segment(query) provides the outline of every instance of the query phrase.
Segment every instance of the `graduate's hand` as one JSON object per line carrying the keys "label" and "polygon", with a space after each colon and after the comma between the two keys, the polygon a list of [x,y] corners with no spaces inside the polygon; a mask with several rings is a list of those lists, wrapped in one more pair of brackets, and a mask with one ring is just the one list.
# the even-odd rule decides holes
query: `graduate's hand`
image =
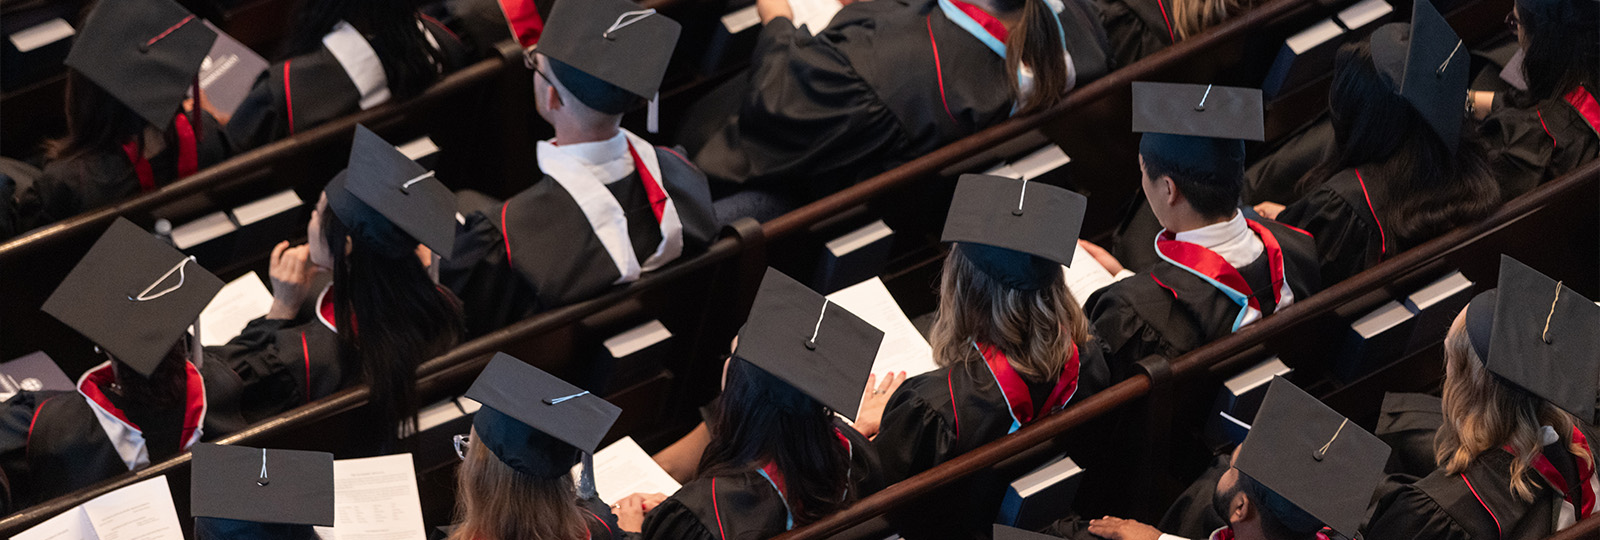
{"label": "graduate's hand", "polygon": [[1090,520],[1088,530],[1092,534],[1110,540],[1158,540],[1162,533],[1154,527],[1134,520],[1106,516],[1100,519]]}
{"label": "graduate's hand", "polygon": [[782,17],[787,18],[793,21],[794,16],[788,0],[756,0],[757,12],[762,24],[765,25],[775,18]]}
{"label": "graduate's hand", "polygon": [[1276,220],[1278,216],[1287,206],[1273,202],[1267,201],[1259,203],[1253,207],[1257,214],[1270,219]]}
{"label": "graduate's hand", "polygon": [[668,497],[659,493],[646,494],[640,493],[635,493],[621,500],[616,504],[612,505],[612,511],[617,517],[618,527],[625,531],[632,533],[641,533],[644,515],[664,501]]}
{"label": "graduate's hand", "polygon": [[285,241],[275,246],[269,260],[269,275],[272,287],[273,301],[267,315],[267,319],[293,319],[308,296],[312,282],[321,269],[309,261],[309,245],[290,246],[289,242]]}
{"label": "graduate's hand", "polygon": [[1495,94],[1494,92],[1486,91],[1469,91],[1468,98],[1472,115],[1476,120],[1484,120],[1491,111]]}
{"label": "graduate's hand", "polygon": [[883,413],[890,398],[906,379],[907,375],[904,371],[888,373],[880,382],[875,375],[870,375],[866,387],[859,412],[853,426],[858,432],[870,439],[878,433]]}
{"label": "graduate's hand", "polygon": [[1078,242],[1079,246],[1083,247],[1098,263],[1114,276],[1119,274],[1125,270],[1124,266],[1113,256],[1105,249],[1091,242],[1080,239]]}

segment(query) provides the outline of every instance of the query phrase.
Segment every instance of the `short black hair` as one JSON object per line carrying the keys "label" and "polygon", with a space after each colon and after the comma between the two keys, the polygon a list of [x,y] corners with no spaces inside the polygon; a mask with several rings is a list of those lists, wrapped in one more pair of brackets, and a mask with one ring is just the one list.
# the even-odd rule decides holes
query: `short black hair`
{"label": "short black hair", "polygon": [[1270,540],[1311,540],[1324,526],[1319,520],[1241,471],[1238,476],[1239,488],[1259,511],[1261,518],[1263,531]]}
{"label": "short black hair", "polygon": [[1140,151],[1146,172],[1152,180],[1165,176],[1171,178],[1179,191],[1196,211],[1208,218],[1224,218],[1232,216],[1239,204],[1244,181],[1244,155],[1243,142],[1238,140],[1156,133],[1146,133],[1141,140]]}

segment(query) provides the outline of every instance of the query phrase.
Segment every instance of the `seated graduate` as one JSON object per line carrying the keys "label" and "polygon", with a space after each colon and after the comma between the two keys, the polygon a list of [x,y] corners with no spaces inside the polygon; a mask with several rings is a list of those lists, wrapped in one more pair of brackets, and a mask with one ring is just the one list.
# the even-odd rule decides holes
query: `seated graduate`
{"label": "seated graduate", "polygon": [[592,472],[586,468],[583,473],[584,494],[578,493],[572,473],[582,454],[592,454],[622,411],[617,407],[550,374],[503,353],[498,353],[465,394],[483,405],[474,417],[472,433],[456,438],[458,454],[464,462],[457,470],[456,517],[450,540],[570,540],[623,538],[610,509],[594,494]]}
{"label": "seated graduate", "polygon": [[556,138],[538,143],[537,158],[545,177],[497,207],[469,213],[459,231],[455,255],[440,269],[441,281],[458,294],[468,308],[468,329],[478,336],[540,312],[595,297],[617,284],[630,282],[710,243],[718,232],[704,175],[675,151],[654,146],[620,126],[621,115],[656,93],[681,30],[676,22],[625,0],[591,0],[556,4],[536,50],[527,57],[536,74],[533,83],[537,111],[555,128]]}
{"label": "seated graduate", "polygon": [[185,96],[190,91],[200,96],[200,105],[209,104],[194,81],[217,34],[173,0],[110,0],[96,3],[84,21],[67,57],[66,136],[48,143],[43,174],[29,185],[18,186],[12,198],[0,200],[0,204],[14,206],[12,218],[0,223],[2,239],[143,193],[148,193],[229,157],[229,145],[216,118]]}
{"label": "seated graduate", "polygon": [[621,528],[646,539],[681,540],[737,538],[769,538],[837,511],[879,488],[877,457],[869,441],[835,414],[856,419],[873,360],[883,339],[883,332],[779,271],[768,269],[732,356],[725,365],[723,390],[708,421],[710,440],[702,456],[697,476],[670,497],[637,494],[621,501],[616,510]]}
{"label": "seated graduate", "polygon": [[[307,245],[290,248],[285,242],[274,249],[270,272],[275,297],[267,315],[250,322],[238,337],[208,351],[238,374],[247,385],[242,398],[245,415],[251,421],[277,414],[358,383],[369,384],[380,419],[371,425],[386,426],[378,440],[394,441],[396,425],[413,419],[418,406],[414,392],[416,366],[452,348],[464,335],[461,306],[451,293],[431,280],[421,259],[453,251],[455,196],[429,172],[362,125],[357,127],[348,167],[327,185],[307,225]],[[312,321],[295,321],[315,274],[326,271],[332,272],[332,282],[317,295]],[[339,331],[360,326],[361,332]]]}
{"label": "seated graduate", "polygon": [[1498,288],[1477,295],[1454,321],[1445,340],[1444,423],[1433,443],[1439,469],[1415,483],[1397,485],[1376,502],[1366,537],[1373,540],[1427,538],[1440,540],[1496,538],[1541,539],[1592,515],[1600,480],[1596,475],[1596,454],[1593,445],[1597,380],[1600,376],[1595,329],[1600,327],[1600,306],[1512,258],[1502,256]]}
{"label": "seated graduate", "polygon": [[271,143],[338,118],[394,100],[403,100],[421,93],[444,74],[466,65],[469,53],[447,27],[416,12],[414,2],[386,0],[319,0],[302,5],[284,47],[287,54],[258,77],[249,93],[231,117],[224,120],[231,144],[241,152]]}
{"label": "seated graduate", "polygon": [[[1211,533],[1210,540],[1329,540],[1324,526],[1346,538],[1357,538],[1375,488],[1380,484],[1390,448],[1379,439],[1286,380],[1276,377],[1269,387],[1259,413],[1245,441],[1235,449],[1230,466],[1217,483],[1212,504],[1227,524]],[[1109,540],[1182,540],[1136,521],[1108,516],[1088,522],[1087,533]]]}
{"label": "seated graduate", "polygon": [[200,351],[188,330],[224,283],[162,240],[119,217],[100,238],[45,303],[41,309],[89,339],[108,360],[81,374],[76,392],[56,393],[21,391],[5,403],[7,414],[32,412],[27,422],[0,434],[0,456],[19,508],[53,498],[184,452],[204,436],[219,436],[218,422],[238,415],[230,398],[238,389],[238,380],[219,362],[203,362],[194,354]]}
{"label": "seated graduate", "polygon": [[[1260,140],[1263,127],[1259,90],[1217,86],[1134,82],[1134,130],[1144,132],[1140,147],[1142,193],[1163,228],[1152,240],[1159,259],[1149,269],[1100,289],[1084,304],[1096,335],[1105,346],[1114,380],[1131,375],[1137,362],[1152,354],[1175,358],[1320,290],[1315,246],[1309,234],[1272,221],[1247,218],[1237,207],[1243,181],[1244,138]],[[1114,275],[1123,271],[1121,264],[1098,248],[1100,262]]]}
{"label": "seated graduate", "polygon": [[1100,19],[1110,40],[1114,65],[1124,67],[1180,41],[1195,36],[1208,29],[1242,14],[1264,2],[1260,0],[1094,0],[1100,12]]}
{"label": "seated graduate", "polygon": [[[1259,214],[1313,234],[1321,262],[1321,283],[1328,287],[1453,228],[1480,220],[1492,212],[1500,202],[1498,186],[1490,175],[1484,151],[1457,102],[1465,99],[1468,58],[1454,51],[1460,40],[1428,0],[1416,0],[1411,25],[1393,22],[1372,32],[1369,42],[1345,44],[1337,54],[1329,104],[1335,137],[1333,153],[1298,182],[1304,197],[1286,207],[1269,201],[1255,206]],[[1442,77],[1431,74],[1444,65]]]}
{"label": "seated graduate", "polygon": [[1517,0],[1507,20],[1513,25],[1523,57],[1522,72],[1528,90],[1500,93],[1474,92],[1468,106],[1483,122],[1479,129],[1489,143],[1494,175],[1508,199],[1561,176],[1600,155],[1600,64],[1600,5],[1591,0]]}
{"label": "seated graduate", "polygon": [[[1100,345],[1092,340],[1087,319],[1067,286],[1061,265],[1070,264],[1087,202],[1083,195],[1050,185],[994,176],[964,175],[957,184],[942,239],[954,243],[945,261],[940,286],[939,307],[930,339],[939,369],[910,378],[890,398],[874,441],[882,462],[886,483],[898,482],[1008,434],[1105,387],[1110,378]],[[944,489],[894,521],[905,538],[925,538],[987,535],[1005,492],[1005,480],[989,473]],[[1098,264],[1091,259],[1077,264]]]}
{"label": "seated graduate", "polygon": [[333,527],[335,518],[335,493],[333,454],[322,452],[270,449],[203,443],[192,448],[190,498],[195,540],[319,540],[314,526]]}
{"label": "seated graduate", "polygon": [[748,91],[735,97],[738,108],[693,156],[712,178],[732,183],[729,187],[758,188],[792,204],[823,196],[916,158],[1017,114],[1037,113],[1061,101],[1067,92],[1110,71],[1106,37],[1088,0],[923,0],[851,3],[837,13],[827,28],[796,28],[786,0],[761,0],[756,4],[763,23],[748,76]]}

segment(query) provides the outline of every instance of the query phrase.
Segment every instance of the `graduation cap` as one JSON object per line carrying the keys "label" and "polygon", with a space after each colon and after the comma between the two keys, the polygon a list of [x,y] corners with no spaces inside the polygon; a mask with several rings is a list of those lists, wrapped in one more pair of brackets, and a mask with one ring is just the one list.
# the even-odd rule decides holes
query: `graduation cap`
{"label": "graduation cap", "polygon": [[1057,537],[999,524],[993,524],[993,536],[994,540],[1055,540]]}
{"label": "graduation cap", "polygon": [[332,453],[270,449],[202,443],[192,448],[191,515],[197,518],[213,518],[261,523],[318,526],[333,526],[335,517],[335,493]]}
{"label": "graduation cap", "polygon": [[449,258],[454,251],[456,205],[453,193],[424,168],[408,158],[393,146],[364,126],[357,124],[347,169],[334,178],[325,189],[330,209],[348,226],[375,241],[383,242],[396,226],[442,257]]}
{"label": "graduation cap", "polygon": [[987,275],[1009,287],[1022,290],[1038,290],[1050,279],[1062,275],[1059,266],[1071,264],[1087,203],[1083,195],[1051,185],[991,175],[965,174],[959,179],[940,241],[959,243],[957,248]]}
{"label": "graduation cap", "polygon": [[1262,95],[1259,89],[1206,85],[1145,82],[1134,82],[1132,87],[1133,99],[1132,131],[1142,133],[1140,155],[1156,156],[1181,171],[1196,178],[1236,178],[1242,175],[1244,164],[1243,140],[1264,141],[1264,119]]}
{"label": "graduation cap", "polygon": [[71,48],[65,62],[153,125],[165,126],[172,122],[216,37],[215,32],[173,0],[108,0],[95,3]]}
{"label": "graduation cap", "polygon": [[1358,525],[1364,520],[1371,496],[1382,477],[1391,449],[1377,437],[1350,421],[1285,379],[1274,376],[1248,437],[1240,447],[1234,467],[1323,524],[1348,537],[1356,537]]}
{"label": "graduation cap", "polygon": [[1498,288],[1480,294],[1468,305],[1465,328],[1474,351],[1492,373],[1592,424],[1600,420],[1596,413],[1597,381],[1600,375],[1600,307],[1571,289],[1510,257],[1502,254]]}
{"label": "graduation cap", "polygon": [[741,329],[735,355],[789,384],[836,412],[854,420],[884,333],[864,320],[779,271],[768,267],[745,326]]}
{"label": "graduation cap", "polygon": [[579,2],[557,2],[552,9],[550,20],[534,51],[556,61],[551,64],[555,75],[584,105],[606,114],[621,114],[640,99],[647,100],[656,95],[681,31],[680,24],[651,9],[647,9],[626,0],[586,0]]}
{"label": "graduation cap", "polygon": [[580,452],[592,454],[622,411],[619,407],[507,354],[497,353],[464,396],[483,404],[473,421],[477,436],[500,461],[518,471],[535,477],[550,478],[566,474],[579,462]]}
{"label": "graduation cap", "polygon": [[1463,42],[1433,5],[1426,0],[1414,1],[1411,25],[1393,23],[1382,26],[1371,34],[1371,53],[1377,69],[1389,79],[1396,93],[1405,99],[1453,153],[1458,148],[1468,83],[1469,52],[1463,49]]}
{"label": "graduation cap", "polygon": [[42,310],[74,329],[124,363],[146,376],[154,372],[178,340],[183,336],[223,285],[221,280],[172,246],[123,218],[118,218],[96,242],[42,306]]}

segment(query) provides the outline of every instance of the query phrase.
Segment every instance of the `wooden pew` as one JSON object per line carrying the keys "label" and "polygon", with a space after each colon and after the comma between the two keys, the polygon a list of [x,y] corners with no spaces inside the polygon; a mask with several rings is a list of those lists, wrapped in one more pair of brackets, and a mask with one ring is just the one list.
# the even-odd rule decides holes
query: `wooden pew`
{"label": "wooden pew", "polygon": [[1238,331],[1154,370],[1158,375],[1141,374],[996,441],[883,490],[838,513],[779,537],[783,540],[824,538],[886,513],[924,493],[1017,456],[1034,454],[1072,429],[1173,385],[1214,373],[1230,375],[1245,368],[1249,359],[1258,358],[1261,346],[1306,339],[1304,331],[1352,306],[1360,308],[1374,306],[1396,283],[1443,266],[1456,266],[1485,284],[1499,253],[1509,253],[1539,268],[1569,270],[1581,293],[1592,296],[1600,287],[1594,260],[1600,260],[1593,202],[1600,197],[1600,162],[1596,162],[1510,202],[1482,223],[1456,229]]}
{"label": "wooden pew", "polygon": [[1600,536],[1600,515],[1591,515],[1591,517],[1582,521],[1567,529],[1559,532],[1549,537],[1548,540],[1577,540],[1592,539]]}

